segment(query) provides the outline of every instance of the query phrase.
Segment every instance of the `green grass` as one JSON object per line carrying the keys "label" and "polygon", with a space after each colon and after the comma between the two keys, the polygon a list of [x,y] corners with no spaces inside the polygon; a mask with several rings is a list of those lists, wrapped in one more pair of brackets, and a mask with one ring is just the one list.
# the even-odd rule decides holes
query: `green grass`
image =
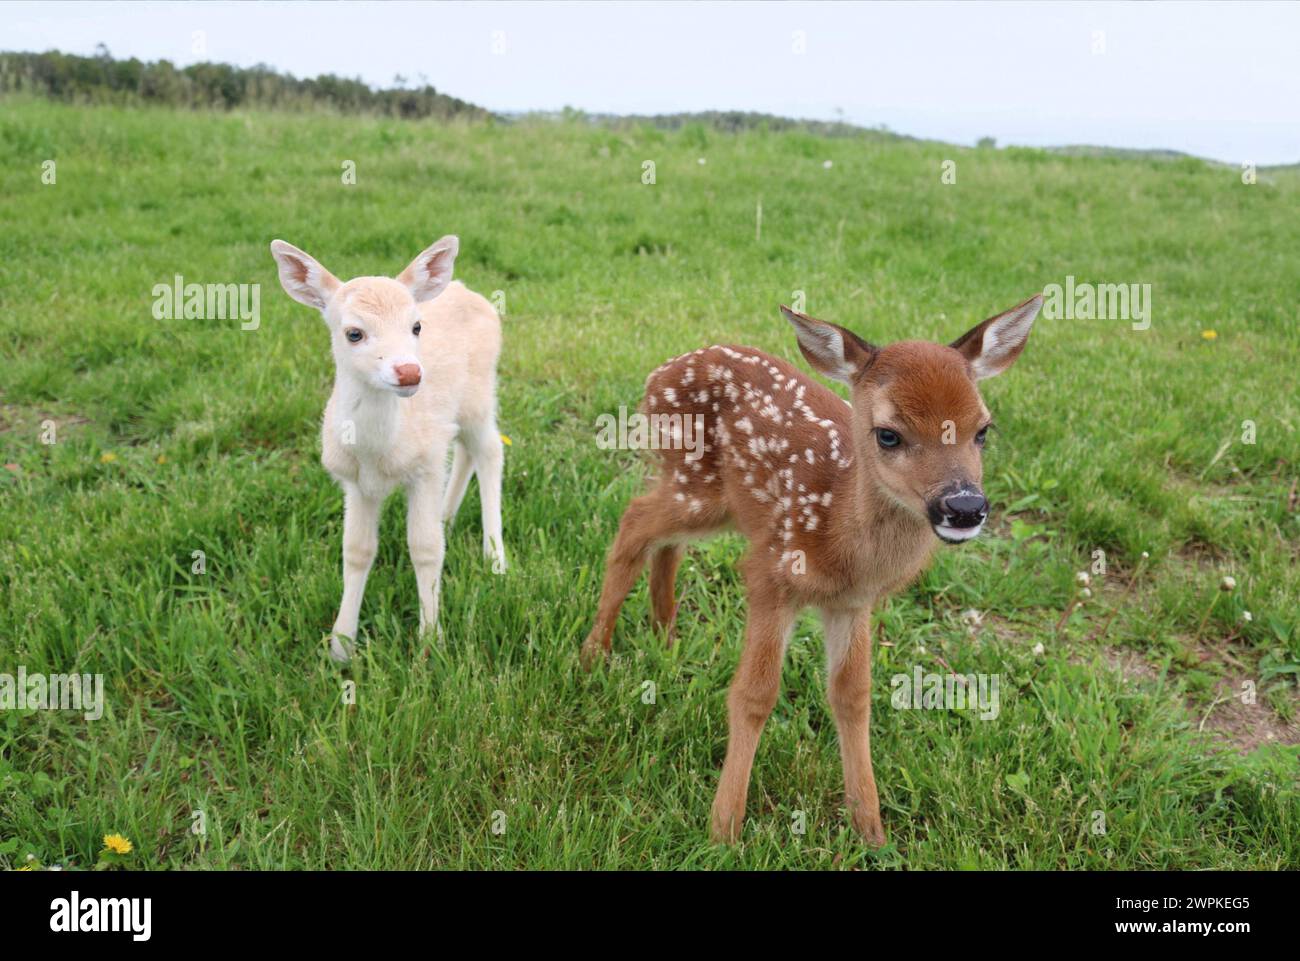
{"label": "green grass", "polygon": [[[575,125],[467,126],[334,117],[82,108],[11,99],[0,114],[0,565],[0,671],[96,671],[106,676],[106,716],[93,723],[71,713],[0,711],[0,863],[94,864],[104,834],[120,830],[137,845],[126,863],[145,868],[832,868],[1271,868],[1300,866],[1296,747],[1222,751],[1198,727],[1226,685],[1259,682],[1259,718],[1293,718],[1300,656],[1300,526],[1292,496],[1299,464],[1298,181],[1242,185],[1237,173],[1193,161],[1155,162],[775,134],[615,133]],[[725,746],[725,690],[738,655],[744,615],[734,536],[701,545],[682,569],[681,643],[670,651],[650,632],[644,581],[627,601],[610,669],[584,676],[577,660],[619,513],[641,484],[640,456],[596,447],[596,415],[636,404],[645,374],[665,358],[715,341],[748,343],[794,360],[798,351],[775,307],[805,290],[808,311],[875,339],[946,339],[1068,274],[1080,281],[1153,284],[1153,327],[1134,332],[1126,321],[1042,320],[1016,368],[984,389],[1000,428],[986,455],[986,483],[1000,522],[975,544],[943,552],[918,584],[882,608],[872,743],[890,846],[869,854],[847,828],[816,620],[801,620],[756,764],[743,845],[725,850],[707,843],[708,810]],[[440,643],[421,642],[399,497],[390,502],[362,613],[365,653],[342,671],[327,660],[323,641],[340,599],[341,496],[318,463],[318,422],[333,374],[323,325],[280,292],[267,244],[278,236],[309,251],[340,276],[396,272],[432,239],[460,235],[459,278],[507,298],[501,391],[509,574],[496,578],[481,557],[475,489],[449,537]],[[1000,717],[890,707],[890,675],[942,667],[1002,675]],[[151,289],[178,274],[198,283],[261,283],[261,325],[152,318]],[[1093,551],[1105,550],[1108,569],[1084,607],[1060,622]],[[1106,665],[1107,650],[1128,650],[1154,669],[1128,680]],[[957,185],[940,183],[942,160],[958,161]],[[974,636],[959,614],[972,607],[985,614]],[[57,185],[40,183],[44,160],[57,160]],[[340,184],[343,161],[357,162],[357,185]],[[642,161],[655,160],[657,184],[641,184]],[[55,420],[57,444],[40,442],[44,420]],[[1257,423],[1256,444],[1240,442],[1245,419]],[[188,830],[201,809],[207,835]]]}

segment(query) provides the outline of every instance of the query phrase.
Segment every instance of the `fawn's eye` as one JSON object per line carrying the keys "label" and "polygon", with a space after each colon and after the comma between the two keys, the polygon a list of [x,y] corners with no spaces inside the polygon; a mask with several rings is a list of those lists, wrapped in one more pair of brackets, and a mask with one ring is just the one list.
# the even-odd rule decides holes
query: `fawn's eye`
{"label": "fawn's eye", "polygon": [[880,428],[876,431],[878,443],[881,448],[889,449],[898,447],[902,441],[900,435],[896,432],[886,428]]}
{"label": "fawn's eye", "polygon": [[416,322],[412,329],[413,335],[419,337],[422,327],[421,322]]}
{"label": "fawn's eye", "polygon": [[351,343],[360,343],[364,338],[364,333],[358,328],[350,327],[345,330],[345,338]]}
{"label": "fawn's eye", "polygon": [[984,447],[989,426],[986,425],[977,432],[974,439],[975,444],[980,447]]}

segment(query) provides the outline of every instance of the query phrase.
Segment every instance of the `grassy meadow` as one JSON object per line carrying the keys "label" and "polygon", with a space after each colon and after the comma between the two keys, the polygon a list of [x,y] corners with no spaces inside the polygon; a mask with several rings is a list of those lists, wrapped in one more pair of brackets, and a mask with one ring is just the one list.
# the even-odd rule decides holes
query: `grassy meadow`
{"label": "grassy meadow", "polygon": [[[109,832],[132,839],[132,868],[905,868],[1279,868],[1300,866],[1300,570],[1299,177],[1281,172],[1244,185],[1239,170],[1194,161],[1088,157],[798,133],[614,130],[567,122],[502,125],[58,105],[20,98],[0,105],[0,671],[103,673],[106,713],[0,710],[0,865],[93,866]],[[952,339],[980,320],[1070,276],[1079,282],[1151,284],[1152,321],[1041,319],[1016,367],[983,388],[998,425],[984,460],[994,522],[974,544],[941,551],[923,579],[880,609],[872,741],[889,846],[869,853],[848,827],[817,618],[805,614],[790,646],[780,699],[757,753],[743,843],[727,850],[708,843],[709,809],[726,743],[725,695],[742,640],[741,541],[731,534],[692,549],[680,577],[679,643],[670,650],[650,631],[644,579],[625,604],[609,668],[586,676],[577,663],[620,512],[644,481],[642,454],[597,448],[596,416],[638,403],[645,374],[666,358],[714,342],[748,343],[805,365],[777,308],[803,290],[808,311],[874,340]],[[340,594],[341,495],[318,462],[318,428],[333,372],[322,322],[281,292],[267,244],[278,236],[310,252],[339,277],[395,272],[442,233],[462,238],[456,276],[506,305],[501,395],[508,574],[496,577],[481,555],[476,487],[448,536],[440,640],[421,640],[400,495],[389,502],[362,612],[363,652],[345,669],[328,661],[325,640]],[[914,669],[1001,675],[1001,714],[891,708],[890,676]],[[260,326],[243,331],[238,320],[155,320],[151,289],[180,275],[189,283],[260,283]],[[1107,566],[1072,609],[1097,550]],[[956,184],[941,183],[943,161],[956,161]]]}

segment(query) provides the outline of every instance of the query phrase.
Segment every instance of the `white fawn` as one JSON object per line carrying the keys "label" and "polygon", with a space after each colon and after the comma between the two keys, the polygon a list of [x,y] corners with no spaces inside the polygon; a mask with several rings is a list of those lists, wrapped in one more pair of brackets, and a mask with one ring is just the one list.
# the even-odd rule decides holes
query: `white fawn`
{"label": "white fawn", "polygon": [[[408,491],[407,540],[416,578],[421,633],[437,626],[440,580],[444,554],[443,522],[453,520],[473,472],[478,475],[482,511],[484,551],[499,574],[506,569],[501,517],[502,443],[496,421],[496,368],[501,342],[500,319],[489,301],[451,280],[459,240],[448,235],[427,248],[396,278],[361,277],[342,283],[304,252],[278,239],[271,243],[282,286],[292,299],[321,311],[330,333],[336,376],[322,425],[322,463],[344,490],[343,593],[329,648],[335,660],[348,661],[356,638],[360,604],[377,547],[381,506],[399,484]],[[454,447],[450,484],[446,484],[448,447]]]}
{"label": "white fawn", "polygon": [[728,697],[729,740],[711,817],[713,839],[729,843],[740,837],[752,765],[761,731],[778,698],[783,657],[796,617],[807,605],[820,609],[825,637],[829,700],[838,731],[848,807],[854,826],[873,847],[885,842],[870,754],[871,608],[918,577],[939,541],[958,543],[977,536],[989,511],[982,487],[982,449],[991,418],[975,383],[1004,371],[1023,349],[1043,300],[1039,295],[978,325],[948,346],[911,340],[877,348],[845,329],[781,307],[795,329],[801,351],[814,369],[851,387],[851,405],[783,360],[750,348],[713,346],[668,361],[647,378],[643,414],[701,418],[705,426],[703,451],[659,450],[659,475],[646,494],[630,502],[611,548],[595,623],[582,649],[588,667],[608,653],[620,605],[648,562],[653,624],[671,638],[675,616],[674,581],[686,542],[732,525],[747,537],[750,547],[741,564],[747,590],[748,616],[743,651]]}

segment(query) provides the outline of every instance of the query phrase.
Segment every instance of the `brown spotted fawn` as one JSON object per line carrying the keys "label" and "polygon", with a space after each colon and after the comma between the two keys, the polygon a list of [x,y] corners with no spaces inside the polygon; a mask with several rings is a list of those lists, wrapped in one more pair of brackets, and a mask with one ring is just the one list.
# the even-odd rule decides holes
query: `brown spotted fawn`
{"label": "brown spotted fawn", "polygon": [[948,346],[915,340],[875,347],[848,330],[781,307],[794,328],[802,354],[817,371],[851,387],[851,405],[789,363],[751,348],[714,346],[678,357],[657,368],[647,379],[643,414],[704,418],[704,451],[658,450],[658,478],[626,509],[611,550],[594,626],[583,647],[583,664],[589,667],[608,653],[620,605],[648,562],[653,624],[671,636],[675,616],[674,581],[686,542],[734,525],[750,545],[741,563],[749,606],[743,652],[728,695],[729,741],[711,818],[714,840],[732,842],[740,837],[753,759],[763,726],[777,700],[783,657],[796,617],[808,605],[819,609],[824,627],[829,697],[839,736],[847,803],[853,825],[873,847],[885,842],[870,754],[871,608],[918,577],[939,542],[959,543],[977,536],[989,512],[982,488],[982,449],[991,418],[975,384],[1004,370],[1020,355],[1043,301],[1039,295],[976,326]]}

